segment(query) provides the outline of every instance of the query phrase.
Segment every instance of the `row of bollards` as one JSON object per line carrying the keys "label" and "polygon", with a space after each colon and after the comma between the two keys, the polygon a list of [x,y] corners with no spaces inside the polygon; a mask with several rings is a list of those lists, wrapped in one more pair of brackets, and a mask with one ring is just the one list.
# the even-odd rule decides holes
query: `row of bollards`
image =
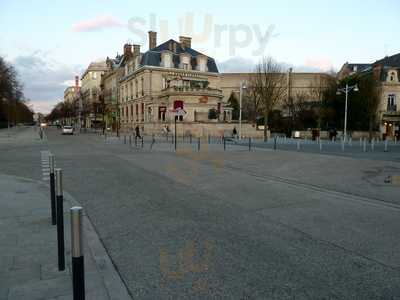
{"label": "row of bollards", "polygon": [[[58,271],[65,271],[65,246],[64,223],[64,209],[63,204],[64,200],[63,193],[63,176],[62,169],[58,168],[55,168],[55,160],[54,155],[50,154],[49,156],[50,172],[50,194],[51,224],[57,226],[57,241],[58,263]],[[85,294],[84,261],[82,235],[82,207],[75,206],[70,209],[71,217],[71,257],[72,269],[73,299],[75,300],[85,300]]]}

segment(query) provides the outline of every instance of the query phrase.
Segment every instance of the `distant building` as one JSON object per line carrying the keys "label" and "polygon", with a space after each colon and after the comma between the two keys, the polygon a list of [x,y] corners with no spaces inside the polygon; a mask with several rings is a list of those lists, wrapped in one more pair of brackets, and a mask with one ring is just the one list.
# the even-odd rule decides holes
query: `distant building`
{"label": "distant building", "polygon": [[338,78],[342,79],[355,74],[365,72],[373,72],[378,75],[380,81],[381,93],[381,100],[378,113],[380,126],[380,130],[382,135],[390,137],[399,136],[400,116],[400,107],[398,107],[397,102],[400,97],[400,53],[395,55],[386,57],[371,64],[357,64],[345,63],[338,74]]}
{"label": "distant building", "polygon": [[101,78],[103,74],[107,71],[107,65],[105,60],[100,62],[92,62],[85,71],[81,78],[81,89],[80,93],[81,97],[81,104],[80,109],[82,126],[88,128],[92,128],[96,127],[101,126],[103,117],[103,105],[101,101],[100,93],[101,89]]}

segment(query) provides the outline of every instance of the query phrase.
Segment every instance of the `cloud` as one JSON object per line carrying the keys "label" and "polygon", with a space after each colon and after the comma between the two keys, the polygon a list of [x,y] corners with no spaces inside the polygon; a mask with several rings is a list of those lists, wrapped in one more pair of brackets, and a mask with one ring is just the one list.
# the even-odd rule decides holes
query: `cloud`
{"label": "cloud", "polygon": [[96,18],[75,23],[72,27],[72,30],[76,32],[86,32],[97,31],[109,28],[121,27],[125,27],[126,25],[121,22],[114,17],[112,16],[97,16]]}
{"label": "cloud", "polygon": [[325,72],[329,71],[333,69],[333,64],[331,60],[327,58],[319,57],[315,57],[311,58],[307,58],[305,62],[305,67],[316,69]]}
{"label": "cloud", "polygon": [[[304,65],[294,65],[289,63],[283,62],[278,62],[284,72],[285,71],[292,67],[294,72],[313,73],[325,73],[334,70],[333,65],[330,60],[321,58],[317,59],[307,59]],[[254,72],[255,67],[257,63],[250,59],[239,57],[234,57],[225,61],[217,63],[221,73],[241,73]]]}
{"label": "cloud", "polygon": [[222,73],[239,73],[243,72],[244,73],[253,72],[255,67],[255,63],[253,60],[240,57],[234,57],[225,61],[217,63],[219,70]]}
{"label": "cloud", "polygon": [[63,94],[67,84],[73,82],[75,76],[83,73],[84,67],[79,65],[73,66],[68,66],[53,60],[45,53],[41,51],[37,51],[29,55],[24,55],[18,56],[11,61],[18,73],[20,80],[23,84],[25,97],[29,99],[35,111],[46,113],[50,111],[53,105],[62,100],[63,100]]}

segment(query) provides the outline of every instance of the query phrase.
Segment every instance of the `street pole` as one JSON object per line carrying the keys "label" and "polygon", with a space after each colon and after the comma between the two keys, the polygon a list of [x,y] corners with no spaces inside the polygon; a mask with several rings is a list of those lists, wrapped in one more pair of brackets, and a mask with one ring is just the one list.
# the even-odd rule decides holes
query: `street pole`
{"label": "street pole", "polygon": [[243,89],[243,82],[241,82],[240,85],[239,106],[240,106],[239,109],[239,140],[241,140],[242,134],[242,105]]}
{"label": "street pole", "polygon": [[56,202],[55,183],[55,164],[54,155],[52,154],[49,155],[50,176],[50,190],[51,210],[51,215],[52,225],[56,225]]}
{"label": "street pole", "polygon": [[64,234],[63,203],[63,198],[62,175],[62,169],[55,169],[56,177],[56,191],[57,189],[56,198],[56,208],[57,234],[58,256],[58,267],[59,271],[65,271],[65,251]]}
{"label": "street pole", "polygon": [[345,110],[344,127],[344,141],[346,141],[347,137],[347,122],[348,106],[348,98],[349,86],[350,85],[346,84],[346,88],[345,93],[346,94],[345,101]]}
{"label": "street pole", "polygon": [[177,120],[178,116],[176,114],[175,117],[175,130],[174,128],[175,133],[174,136],[175,134],[174,139],[174,147],[176,152],[177,150]]}
{"label": "street pole", "polygon": [[73,207],[70,209],[71,217],[71,241],[72,271],[73,293],[73,300],[85,300],[85,287],[84,264],[83,246],[82,229],[82,207]]}

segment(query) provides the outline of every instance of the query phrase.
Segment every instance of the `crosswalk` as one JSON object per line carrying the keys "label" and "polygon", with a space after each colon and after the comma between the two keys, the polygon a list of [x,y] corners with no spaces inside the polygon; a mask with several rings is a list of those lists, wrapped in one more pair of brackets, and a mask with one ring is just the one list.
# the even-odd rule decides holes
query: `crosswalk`
{"label": "crosswalk", "polygon": [[46,150],[47,151],[41,151],[41,157],[42,175],[42,180],[48,182],[49,182],[50,178],[50,170],[49,159],[50,151]]}

